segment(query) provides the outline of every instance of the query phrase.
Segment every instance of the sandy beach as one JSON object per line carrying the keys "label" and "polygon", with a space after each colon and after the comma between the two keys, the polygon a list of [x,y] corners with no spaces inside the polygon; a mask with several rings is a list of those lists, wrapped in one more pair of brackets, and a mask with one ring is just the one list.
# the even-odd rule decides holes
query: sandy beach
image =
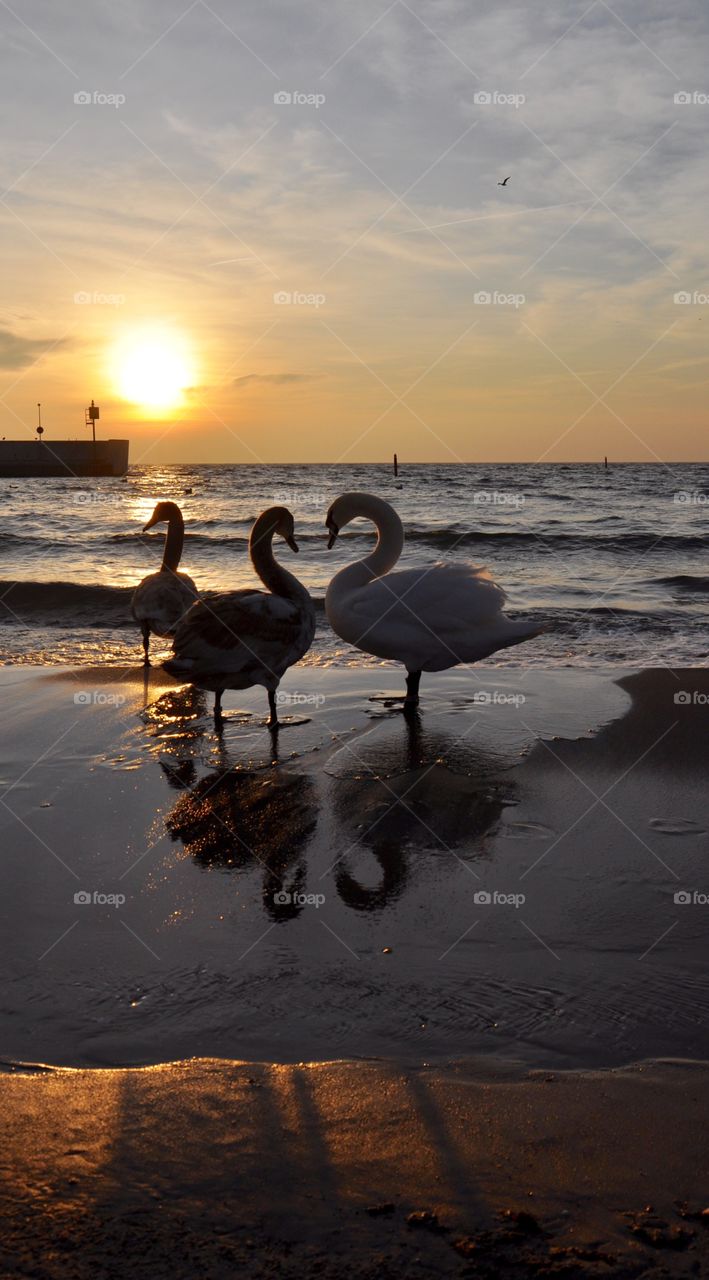
{"label": "sandy beach", "polygon": [[283,1066],[199,1060],[140,1070],[87,1072],[60,1070],[14,1075],[3,1080],[6,1137],[2,1151],[3,1272],[12,1276],[89,1277],[131,1274],[158,1276],[434,1276],[660,1277],[704,1275],[709,1257],[706,1202],[697,1196],[706,1185],[709,1100],[706,1068],[700,1064],[656,1063],[604,1073],[532,1073],[520,1078],[470,1064],[402,1069],[390,1063],[345,1062]]}
{"label": "sandy beach", "polygon": [[11,1223],[9,1272],[30,1275],[118,1274],[124,1237],[150,1242],[152,1275],[175,1270],[175,1231],[201,1274],[378,1274],[458,1274],[480,1258],[479,1274],[651,1275],[657,1258],[690,1275],[703,1255],[702,1221],[683,1217],[676,1200],[699,1212],[705,1179],[709,983],[706,977],[706,671],[585,672],[457,671],[432,679],[417,720],[408,724],[393,699],[396,673],[297,670],[284,685],[278,743],[265,728],[262,692],[228,695],[223,735],[216,734],[206,698],[153,669],[4,669],[4,703],[17,728],[15,747],[2,759],[7,967],[2,1024],[3,1090],[11,1127],[3,1174]]}

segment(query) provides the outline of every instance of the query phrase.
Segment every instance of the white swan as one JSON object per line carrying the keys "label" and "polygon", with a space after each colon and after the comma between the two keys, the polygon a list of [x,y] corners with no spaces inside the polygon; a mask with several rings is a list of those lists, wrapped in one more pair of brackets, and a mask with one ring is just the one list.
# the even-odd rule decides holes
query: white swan
{"label": "white swan", "polygon": [[487,569],[463,563],[441,563],[390,573],[404,548],[404,529],[396,512],[386,501],[365,493],[351,492],[340,496],[329,508],[325,523],[330,533],[328,548],[332,547],[342,527],[359,516],[371,519],[379,532],[376,547],[370,555],[340,570],[330,582],[325,599],[326,616],[337,635],[362,650],[379,657],[401,661],[407,669],[406,710],[417,705],[421,671],[438,671],[485,658],[499,649],[517,644],[538,635],[544,628],[532,623],[511,621],[502,612],[506,593],[492,581]]}
{"label": "white swan", "polygon": [[293,551],[297,551],[292,514],[285,507],[273,507],[260,514],[252,529],[249,542],[249,551],[254,569],[271,594],[250,588],[234,591],[193,605],[177,629],[174,639],[174,657],[163,664],[168,673],[215,692],[215,722],[222,722],[221,699],[224,689],[245,689],[257,684],[267,688],[270,713],[268,723],[272,728],[278,725],[275,691],[284,672],[308,651],[315,633],[315,608],[309,593],[297,578],[276,562],[272,549],[273,535],[278,533]]}
{"label": "white swan", "polygon": [[171,636],[180,620],[198,597],[198,591],[192,579],[184,573],[178,572],[184,541],[184,521],[179,507],[174,502],[164,501],[157,504],[151,518],[142,529],[144,533],[157,524],[167,521],[168,527],[161,569],[143,579],[132,596],[131,609],[133,616],[140,625],[143,638],[144,664],[149,666],[149,645],[151,632],[163,637]]}

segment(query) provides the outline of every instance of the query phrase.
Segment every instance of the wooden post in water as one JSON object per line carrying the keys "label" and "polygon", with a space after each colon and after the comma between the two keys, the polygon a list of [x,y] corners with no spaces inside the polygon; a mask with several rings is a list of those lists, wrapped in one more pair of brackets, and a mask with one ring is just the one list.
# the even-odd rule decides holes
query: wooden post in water
{"label": "wooden post in water", "polygon": [[398,460],[396,452],[394,455],[394,474],[395,478],[398,477]]}
{"label": "wooden post in water", "polygon": [[605,470],[608,470],[608,459],[606,455],[604,459],[604,464]]}

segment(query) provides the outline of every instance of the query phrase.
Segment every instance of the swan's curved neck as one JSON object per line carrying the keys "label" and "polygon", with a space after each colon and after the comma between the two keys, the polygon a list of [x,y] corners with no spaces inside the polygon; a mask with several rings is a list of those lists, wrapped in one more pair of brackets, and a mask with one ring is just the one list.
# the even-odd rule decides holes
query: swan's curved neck
{"label": "swan's curved neck", "polygon": [[336,575],[336,579],[346,578],[348,587],[365,583],[388,573],[398,561],[404,546],[404,533],[401,521],[395,510],[386,502],[372,495],[362,494],[352,494],[350,500],[351,513],[348,518],[364,517],[370,519],[376,527],[378,536],[374,550],[367,556],[342,570]]}
{"label": "swan's curved neck", "polygon": [[184,541],[184,520],[178,507],[174,506],[169,515],[167,535],[165,541],[162,570],[176,572],[180,563]]}
{"label": "swan's curved neck", "polygon": [[266,515],[258,518],[252,529],[249,542],[249,553],[255,571],[263,583],[273,594],[299,601],[309,598],[308,592],[298,579],[277,562],[273,554],[272,543],[275,527]]}

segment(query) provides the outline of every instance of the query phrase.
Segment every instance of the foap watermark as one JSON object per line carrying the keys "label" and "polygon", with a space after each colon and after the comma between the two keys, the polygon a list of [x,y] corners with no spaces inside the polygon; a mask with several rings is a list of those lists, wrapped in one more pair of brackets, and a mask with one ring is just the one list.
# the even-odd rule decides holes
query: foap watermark
{"label": "foap watermark", "polygon": [[297,291],[279,291],[273,294],[274,305],[288,305],[313,307],[317,309],[326,303],[326,295],[321,293],[308,293]]}
{"label": "foap watermark", "polygon": [[104,504],[125,507],[125,494],[120,494],[116,492],[101,492],[100,490],[80,491],[74,494],[74,500],[76,504],[81,506],[85,505]]}
{"label": "foap watermark", "polygon": [[697,290],[691,291],[683,290],[674,293],[673,298],[675,305],[692,305],[705,306],[709,305],[709,294]]}
{"label": "foap watermark", "polygon": [[681,690],[674,693],[674,704],[678,706],[700,706],[705,707],[709,706],[709,694],[698,690],[686,691],[688,690]]}
{"label": "foap watermark", "polygon": [[273,505],[297,506],[312,505],[319,508],[328,505],[328,500],[324,491],[314,490],[278,489],[272,496]]}
{"label": "foap watermark", "polygon": [[517,693],[508,693],[496,689],[491,691],[483,690],[476,691],[473,696],[473,702],[479,705],[511,705],[518,709],[526,702],[525,694]]}
{"label": "foap watermark", "polygon": [[526,499],[524,494],[508,491],[485,490],[476,492],[473,496],[473,503],[477,505],[509,506],[518,508],[524,505]]}
{"label": "foap watermark", "polygon": [[526,300],[526,295],[513,293],[508,294],[497,291],[492,292],[483,290],[473,294],[473,301],[475,305],[490,305],[511,306],[516,309],[525,304]]}
{"label": "foap watermark", "polygon": [[73,296],[74,303],[80,305],[92,305],[123,306],[126,300],[125,295],[116,293],[105,293],[95,290],[93,291],[77,291]]}
{"label": "foap watermark", "polygon": [[93,705],[122,707],[126,702],[126,698],[123,694],[106,692],[102,690],[83,690],[75,693],[73,697],[74,704],[78,706],[89,706]]}
{"label": "foap watermark", "polygon": [[326,899],[324,894],[293,892],[284,890],[280,890],[273,893],[273,901],[275,905],[313,906],[317,909],[324,904]]}
{"label": "foap watermark", "polygon": [[96,90],[92,91],[78,91],[73,96],[73,100],[75,104],[84,106],[88,105],[111,106],[117,109],[124,105],[126,101],[126,96],[121,93],[107,93]]}
{"label": "foap watermark", "polygon": [[675,905],[694,905],[709,906],[709,893],[703,892],[696,890],[691,891],[685,890],[679,890],[674,892],[673,898]]}
{"label": "foap watermark", "polygon": [[673,502],[678,505],[689,506],[693,505],[698,506],[709,505],[709,495],[701,491],[695,490],[691,491],[679,491],[674,494],[673,498]]}
{"label": "foap watermark", "polygon": [[707,106],[709,103],[709,92],[695,90],[693,91],[679,91],[674,94],[674,103],[677,105],[692,105]]}
{"label": "foap watermark", "polygon": [[318,707],[324,705],[326,701],[326,695],[319,693],[314,693],[310,694],[298,692],[288,692],[279,690],[276,694],[275,700],[278,706],[314,706]]}
{"label": "foap watermark", "polygon": [[526,95],[519,93],[512,93],[495,90],[495,91],[478,90],[473,96],[473,102],[477,105],[490,106],[488,105],[511,107],[518,109],[527,102]]}
{"label": "foap watermark", "polygon": [[321,93],[310,93],[297,90],[295,91],[281,91],[274,92],[273,99],[274,104],[278,106],[306,106],[318,109],[326,102],[326,96]]}
{"label": "foap watermark", "polygon": [[482,906],[511,906],[518,910],[526,901],[526,896],[521,893],[506,893],[496,890],[492,891],[484,890],[479,890],[474,893],[473,898],[475,905]]}
{"label": "foap watermark", "polygon": [[84,906],[88,905],[109,906],[116,908],[123,906],[126,902],[126,898],[125,894],[119,893],[106,893],[96,890],[92,891],[82,890],[74,893],[73,898],[74,904]]}

